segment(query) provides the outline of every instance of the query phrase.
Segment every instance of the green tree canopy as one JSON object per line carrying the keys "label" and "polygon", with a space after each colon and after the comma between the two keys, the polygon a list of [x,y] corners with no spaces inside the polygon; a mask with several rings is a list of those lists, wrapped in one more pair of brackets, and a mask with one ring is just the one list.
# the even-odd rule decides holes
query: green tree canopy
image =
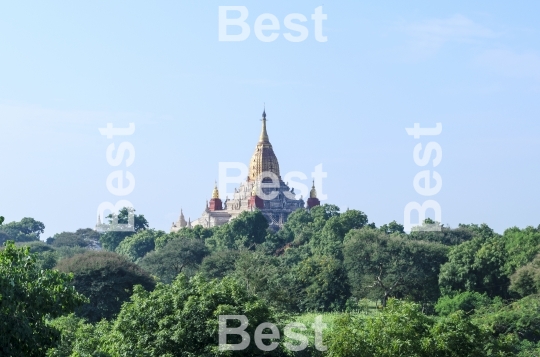
{"label": "green tree canopy", "polygon": [[476,324],[486,326],[496,336],[514,334],[518,336],[522,339],[537,343],[540,342],[540,314],[537,312],[540,311],[540,296],[536,295],[532,295],[505,305],[501,302],[486,306],[478,310],[472,318],[475,320]]}
{"label": "green tree canopy", "polygon": [[390,236],[378,230],[370,228],[365,228],[361,230],[353,230],[346,236],[344,246],[344,261],[355,298],[362,298],[366,296],[380,298],[384,304],[389,297],[402,297],[409,296],[418,301],[435,301],[439,296],[437,282],[440,265],[446,261],[447,247],[442,244],[411,240],[397,236]]}
{"label": "green tree canopy", "polygon": [[82,237],[73,232],[64,232],[55,234],[51,240],[48,240],[52,246],[57,247],[65,246],[68,247],[87,247],[90,243],[88,242]]}
{"label": "green tree canopy", "polygon": [[185,227],[176,232],[171,232],[167,234],[161,235],[157,237],[155,242],[156,250],[159,250],[166,246],[169,241],[179,238],[198,239],[203,241],[212,236],[217,227],[209,228],[205,228],[200,225],[196,225],[195,227],[191,228]]}
{"label": "green tree canopy", "polygon": [[251,212],[245,211],[227,223],[221,226],[216,230],[211,238],[207,239],[208,244],[217,250],[245,248],[249,248],[253,249],[256,245],[264,243],[268,232],[269,225],[267,220],[259,210]]}
{"label": "green tree canopy", "polygon": [[453,296],[443,296],[440,298],[435,306],[435,311],[439,314],[445,316],[460,310],[468,314],[470,314],[479,309],[491,305],[494,301],[486,295],[488,294],[481,294],[477,292],[471,292],[467,291],[467,292],[460,293]]}
{"label": "green tree canopy", "polygon": [[314,234],[310,242],[311,248],[314,254],[330,255],[342,259],[342,254],[343,240],[346,234],[353,229],[359,229],[365,226],[368,222],[367,215],[360,211],[354,210],[348,210],[340,215],[337,210],[331,210],[332,214],[328,214],[328,218],[325,222],[321,231]]}
{"label": "green tree canopy", "polygon": [[0,244],[2,244],[8,240],[11,240],[15,242],[20,242],[39,241],[40,235],[44,232],[45,226],[42,222],[37,221],[33,218],[25,217],[19,222],[11,222],[0,226]]}
{"label": "green tree canopy", "polygon": [[204,258],[201,264],[200,268],[200,272],[205,278],[209,279],[222,278],[227,275],[234,270],[236,260],[239,258],[240,252],[236,250],[223,250],[214,252]]}
{"label": "green tree canopy", "polygon": [[156,240],[166,235],[163,231],[151,229],[144,229],[128,237],[121,242],[116,249],[116,252],[124,256],[131,261],[135,262],[144,257],[148,253],[154,250]]}
{"label": "green tree canopy", "polygon": [[405,233],[404,230],[404,226],[398,223],[395,220],[387,224],[383,224],[383,225],[379,227],[379,230],[387,234],[401,233]]}
{"label": "green tree canopy", "polygon": [[[148,222],[144,216],[135,214],[135,209],[124,207],[119,211],[118,215],[112,213],[107,216],[109,221],[110,229],[101,235],[100,240],[103,248],[110,251],[114,251],[123,240],[141,230],[147,229],[149,226]],[[117,218],[117,223],[125,225],[129,224],[129,215],[134,214],[134,226],[130,227],[133,231],[114,231],[115,226],[114,222]]]}
{"label": "green tree canopy", "polygon": [[35,256],[29,253],[29,247],[17,248],[13,242],[8,241],[4,249],[0,251],[0,354],[4,356],[44,356],[47,349],[56,345],[60,337],[58,331],[47,323],[47,319],[57,317],[71,312],[84,301],[84,297],[76,292],[74,288],[70,285],[71,277],[67,274],[51,270],[41,270],[37,264]]}
{"label": "green tree canopy", "polygon": [[508,295],[507,290],[509,283],[509,278],[505,272],[505,268],[507,257],[505,250],[505,243],[501,236],[495,233],[486,224],[480,226],[474,225],[465,226],[473,231],[474,236],[472,240],[463,243],[452,248],[448,255],[448,262],[443,265],[440,269],[439,284],[444,295],[451,295],[458,292],[471,291],[475,291],[481,293],[486,293],[491,297],[500,296],[504,297]]}
{"label": "green tree canopy", "polygon": [[100,236],[98,232],[89,228],[84,229],[79,229],[75,232],[64,232],[55,234],[53,237],[47,238],[47,243],[55,247],[78,247],[99,248],[99,240]]}
{"label": "green tree canopy", "polygon": [[56,267],[59,271],[73,273],[74,277],[72,284],[80,293],[89,298],[89,302],[77,309],[76,314],[93,322],[98,321],[103,318],[110,319],[119,311],[122,303],[128,300],[135,285],[140,285],[149,290],[154,288],[155,282],[147,273],[138,266],[115,253],[102,251],[90,251],[84,254],[76,255],[70,258],[61,260]]}
{"label": "green tree canopy", "polygon": [[537,256],[532,262],[521,267],[514,272],[510,277],[510,281],[511,283],[509,289],[517,293],[523,297],[534,294],[540,294],[540,256]]}
{"label": "green tree canopy", "polygon": [[317,230],[321,230],[329,219],[336,216],[340,215],[340,209],[337,205],[325,204],[320,206],[316,206],[310,209],[310,214],[315,227]]}
{"label": "green tree canopy", "polygon": [[506,263],[505,270],[506,274],[511,274],[521,267],[532,261],[540,252],[540,225],[536,228],[531,226],[521,229],[514,227],[504,230],[503,239],[505,243],[505,250],[508,254],[508,258]]}
{"label": "green tree canopy", "polygon": [[347,314],[337,318],[326,340],[330,357],[393,357],[397,356],[418,357],[466,357],[509,356],[512,349],[504,339],[499,340],[495,338],[486,330],[475,325],[464,313],[460,311],[443,318],[429,317],[422,313],[420,304],[390,300],[387,307],[380,312],[372,315],[352,314]]}
{"label": "green tree canopy", "polygon": [[410,239],[427,241],[431,242],[435,242],[450,246],[455,246],[472,239],[474,234],[474,230],[465,225],[461,225],[457,228],[453,229],[449,227],[441,226],[439,231],[411,231],[409,235]]}
{"label": "green tree canopy", "polygon": [[[350,296],[350,288],[347,278],[347,274],[343,265],[342,261],[332,256],[324,255],[314,255],[303,260],[296,265],[293,269],[293,273],[296,278],[293,283],[296,285],[296,293],[298,300],[297,306],[300,311],[343,311],[347,300]],[[293,292],[294,290],[289,288],[288,292]]]}
{"label": "green tree canopy", "polygon": [[147,254],[140,262],[141,267],[152,274],[160,278],[162,282],[169,283],[175,279],[177,275],[183,272],[189,272],[191,276],[203,259],[210,252],[201,239],[177,238],[168,242],[165,247],[157,251]]}
{"label": "green tree canopy", "polygon": [[[208,281],[199,276],[188,279],[182,273],[171,285],[159,284],[153,292],[147,292],[140,288],[136,288],[130,301],[123,305],[121,312],[112,324],[109,331],[96,345],[87,347],[88,351],[76,351],[82,355],[91,355],[96,352],[109,352],[116,356],[232,356],[230,351],[218,352],[218,315],[245,315],[249,322],[246,332],[253,336],[255,327],[264,322],[275,322],[275,318],[264,302],[248,292],[232,278],[225,278],[221,280]],[[234,356],[253,356],[262,355],[253,342],[244,351],[234,351]],[[242,340],[240,336],[230,335],[227,342],[236,344]],[[263,355],[278,355],[283,352],[279,349]],[[230,321],[228,326],[238,326],[237,321]]]}

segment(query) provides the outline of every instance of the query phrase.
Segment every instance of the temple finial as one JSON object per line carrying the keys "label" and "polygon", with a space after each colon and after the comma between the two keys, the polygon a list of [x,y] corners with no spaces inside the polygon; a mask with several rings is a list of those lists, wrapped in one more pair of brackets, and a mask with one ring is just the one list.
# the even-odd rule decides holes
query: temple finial
{"label": "temple finial", "polygon": [[262,115],[263,119],[266,119],[265,104],[264,102],[263,107],[263,114]]}
{"label": "temple finial", "polygon": [[314,179],[313,181],[313,185],[311,190],[310,191],[310,198],[317,198],[317,194],[316,189],[314,183]]}
{"label": "temple finial", "polygon": [[262,128],[259,140],[259,142],[265,142],[265,143],[269,142],[268,133],[267,135],[266,126],[266,115],[265,108],[264,108],[262,117],[261,122],[262,120]]}

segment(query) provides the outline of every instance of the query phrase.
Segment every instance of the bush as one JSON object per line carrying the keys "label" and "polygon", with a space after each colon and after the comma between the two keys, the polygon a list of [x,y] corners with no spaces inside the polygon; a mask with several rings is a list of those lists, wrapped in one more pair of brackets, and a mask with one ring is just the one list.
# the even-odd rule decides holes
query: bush
{"label": "bush", "polygon": [[497,336],[501,335],[514,334],[521,338],[535,343],[540,342],[540,295],[532,295],[519,300],[505,306],[501,304],[497,304],[478,310],[474,317],[477,324],[481,324],[487,327]]}
{"label": "bush", "polygon": [[481,294],[477,292],[465,292],[452,296],[444,296],[440,298],[435,306],[435,310],[439,315],[446,316],[460,310],[468,314],[472,313],[477,309],[488,306],[492,303],[492,299],[487,296],[487,294]]}
{"label": "bush", "polygon": [[510,349],[505,340],[500,341],[492,337],[489,332],[473,324],[463,312],[459,311],[443,318],[429,317],[422,313],[420,305],[391,299],[385,309],[373,315],[347,314],[335,320],[333,328],[330,332],[326,341],[330,357],[391,357],[400,356],[431,357],[438,356],[467,357],[500,356]]}

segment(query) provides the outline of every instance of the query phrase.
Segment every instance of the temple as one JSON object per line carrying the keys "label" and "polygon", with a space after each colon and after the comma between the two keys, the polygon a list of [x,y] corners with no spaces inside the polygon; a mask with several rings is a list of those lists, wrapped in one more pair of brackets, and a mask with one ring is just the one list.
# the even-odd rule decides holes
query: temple
{"label": "temple", "polygon": [[[172,224],[171,231],[175,232],[184,227],[190,228],[198,225],[208,228],[225,224],[245,211],[260,210],[268,221],[271,229],[278,230],[285,222],[290,214],[297,209],[305,207],[305,203],[301,196],[298,200],[293,190],[281,179],[279,163],[269,139],[266,126],[266,112],[263,110],[261,133],[249,166],[249,174],[246,180],[236,189],[233,197],[221,201],[216,182],[210,201],[207,201],[206,206],[199,219],[186,222],[182,210],[178,221]],[[313,184],[306,208],[309,209],[320,204]]]}

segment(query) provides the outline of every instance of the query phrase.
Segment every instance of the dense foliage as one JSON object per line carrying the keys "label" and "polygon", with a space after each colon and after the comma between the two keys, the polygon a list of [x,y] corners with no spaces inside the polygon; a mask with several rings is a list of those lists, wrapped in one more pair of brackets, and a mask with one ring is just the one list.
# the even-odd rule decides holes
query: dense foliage
{"label": "dense foliage", "polygon": [[[244,212],[226,225],[210,228],[198,226],[168,233],[150,228],[144,217],[127,208],[108,218],[125,224],[130,214],[135,215],[132,231],[105,231],[101,233],[88,229],[60,233],[48,239],[46,244],[36,239],[45,227],[31,218],[7,224],[0,229],[0,237],[15,237],[18,245],[32,253],[33,271],[73,273],[72,285],[89,300],[81,306],[67,306],[62,312],[76,312],[70,316],[44,315],[43,319],[54,337],[43,347],[36,347],[34,355],[64,356],[197,356],[264,355],[252,341],[246,350],[232,353],[218,350],[217,330],[219,314],[240,314],[249,317],[248,331],[251,337],[259,322],[276,322],[281,338],[277,349],[265,354],[302,357],[327,355],[336,357],[359,356],[540,356],[540,251],[540,227],[510,228],[500,235],[485,224],[461,224],[454,229],[428,219],[423,223],[440,228],[435,231],[415,230],[405,234],[403,226],[395,221],[376,227],[363,212],[356,210],[341,211],[335,204],[294,211],[279,231],[272,231],[261,211]],[[295,331],[306,339],[306,347],[294,352],[284,347],[293,339],[284,336],[286,323],[304,323]],[[319,314],[327,324],[322,340],[316,341],[313,321]],[[239,335],[231,335],[229,340],[239,342]]]}
{"label": "dense foliage", "polygon": [[152,278],[138,266],[128,261],[123,257],[111,252],[90,252],[76,255],[70,258],[61,260],[55,268],[60,271],[73,273],[74,277],[72,285],[81,293],[88,298],[89,302],[77,309],[77,315],[85,318],[92,322],[96,322],[104,318],[109,319],[118,313],[123,302],[128,300],[132,293],[134,286],[138,284],[150,290],[154,288],[155,284]]}
{"label": "dense foliage", "polygon": [[[97,354],[104,356],[231,356],[229,351],[218,352],[218,315],[244,315],[250,323],[246,330],[253,337],[255,327],[261,323],[275,321],[275,317],[263,301],[250,294],[231,277],[218,281],[209,281],[198,275],[190,280],[185,275],[181,275],[169,285],[159,284],[153,292],[148,292],[141,288],[136,289],[129,302],[124,305],[116,320],[110,323],[103,322],[94,326],[72,319],[62,319],[62,324],[70,335],[56,352],[65,351],[73,352],[81,356],[93,356]],[[233,355],[244,356],[262,355],[252,343],[245,351],[238,351]],[[231,335],[227,342],[236,344],[240,342],[239,336]],[[264,355],[280,355],[278,350]]]}
{"label": "dense foliage", "polygon": [[436,300],[439,294],[437,283],[440,265],[446,262],[448,248],[442,244],[408,239],[398,235],[387,235],[370,227],[350,232],[346,238],[344,249],[345,263],[348,272],[349,280],[353,288],[353,294],[357,297],[369,297],[381,300],[383,307],[389,297],[408,297],[420,302],[428,302]]}
{"label": "dense foliage", "polygon": [[142,267],[152,274],[156,276],[163,282],[169,283],[175,279],[181,272],[188,273],[192,275],[209,251],[202,240],[185,238],[175,238],[167,243],[164,247],[145,256],[140,263]]}
{"label": "dense foliage", "polygon": [[[9,240],[16,242],[22,242],[39,241],[40,235],[44,232],[45,226],[43,223],[36,220],[32,218],[25,217],[19,222],[11,222],[0,226],[0,245],[4,243]],[[2,219],[3,222],[3,216]]]}
{"label": "dense foliage", "polygon": [[64,232],[56,234],[54,236],[47,239],[47,243],[55,247],[78,247],[99,248],[99,241],[100,237],[98,232],[89,228],[84,229],[79,229],[75,232]]}
{"label": "dense foliage", "polygon": [[419,305],[412,303],[391,300],[386,308],[380,313],[366,316],[346,314],[335,322],[335,326],[330,335],[328,344],[329,356],[348,357],[392,357],[396,356],[419,357],[429,357],[438,356],[451,357],[473,356],[477,357],[488,356],[505,356],[513,351],[510,339],[497,339],[484,327],[475,325],[461,310],[441,318],[436,318],[423,314]]}
{"label": "dense foliage", "polygon": [[0,356],[19,356],[23,357],[36,356],[44,356],[48,348],[53,347],[60,338],[59,331],[47,323],[48,319],[55,318],[68,313],[82,303],[84,299],[70,284],[71,277],[67,274],[52,270],[41,270],[37,264],[35,256],[30,253],[28,247],[17,248],[12,241],[8,241],[5,246],[0,252]]}
{"label": "dense foliage", "polygon": [[[135,214],[134,208],[123,208],[116,214],[112,213],[107,216],[108,220],[108,226],[106,232],[99,237],[103,248],[110,251],[114,251],[124,239],[135,234],[135,233],[150,227],[144,215]],[[130,222],[130,216],[133,216],[133,222]],[[120,230],[120,225],[123,225]]]}

